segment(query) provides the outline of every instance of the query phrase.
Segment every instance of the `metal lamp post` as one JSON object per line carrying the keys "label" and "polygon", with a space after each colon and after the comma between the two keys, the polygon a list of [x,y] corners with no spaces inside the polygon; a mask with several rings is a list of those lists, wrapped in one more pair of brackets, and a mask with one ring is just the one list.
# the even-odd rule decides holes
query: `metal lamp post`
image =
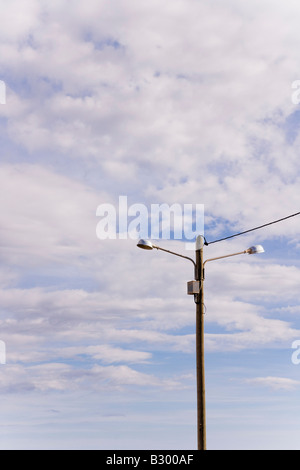
{"label": "metal lamp post", "polygon": [[216,260],[243,254],[249,254],[264,253],[264,248],[260,245],[253,246],[244,251],[214,258],[203,261],[203,255],[204,237],[200,235],[196,241],[196,249],[195,253],[196,261],[189,257],[165,249],[155,245],[150,240],[139,240],[137,247],[147,250],[157,249],[191,261],[195,268],[194,280],[187,283],[187,293],[194,296],[196,307],[196,360],[197,382],[197,428],[198,450],[206,450],[206,417],[205,394],[205,372],[204,349],[204,281],[205,275],[204,271],[206,263]]}

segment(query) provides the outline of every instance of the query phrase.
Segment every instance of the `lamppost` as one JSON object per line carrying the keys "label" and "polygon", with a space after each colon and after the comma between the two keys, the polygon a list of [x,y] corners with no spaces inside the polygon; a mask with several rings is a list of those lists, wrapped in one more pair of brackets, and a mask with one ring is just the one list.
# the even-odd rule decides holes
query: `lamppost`
{"label": "lamppost", "polygon": [[205,375],[204,352],[204,285],[205,273],[204,271],[206,263],[225,258],[243,254],[255,254],[264,252],[263,246],[259,245],[253,246],[244,251],[209,259],[203,262],[203,255],[204,237],[200,235],[196,240],[196,248],[195,252],[196,262],[191,258],[172,251],[170,251],[155,245],[150,240],[139,240],[137,246],[142,249],[149,250],[155,249],[169,253],[188,260],[193,263],[195,271],[194,275],[195,280],[187,282],[187,293],[194,296],[196,307],[196,360],[197,382],[197,428],[198,450],[206,450],[206,418],[205,395]]}

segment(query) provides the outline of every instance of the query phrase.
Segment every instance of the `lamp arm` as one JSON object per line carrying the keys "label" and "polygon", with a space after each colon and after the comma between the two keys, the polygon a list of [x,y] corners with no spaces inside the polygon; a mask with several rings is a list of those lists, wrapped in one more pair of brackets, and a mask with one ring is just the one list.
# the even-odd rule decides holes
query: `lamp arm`
{"label": "lamp arm", "polygon": [[153,245],[153,249],[154,247],[155,249],[163,251],[171,254],[188,260],[192,262],[193,263],[195,268],[196,268],[196,264],[194,260],[191,258],[169,250],[167,250],[163,248]]}
{"label": "lamp arm", "polygon": [[244,251],[232,254],[219,257],[208,259],[203,263],[203,267],[204,267],[206,263],[212,261],[225,258],[231,257],[243,254],[246,254],[247,252],[247,250]]}

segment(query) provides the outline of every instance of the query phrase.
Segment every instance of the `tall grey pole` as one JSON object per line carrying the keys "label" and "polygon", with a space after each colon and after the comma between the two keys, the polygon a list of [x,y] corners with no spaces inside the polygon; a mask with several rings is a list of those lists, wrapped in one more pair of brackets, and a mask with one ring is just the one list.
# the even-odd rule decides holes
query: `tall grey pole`
{"label": "tall grey pole", "polygon": [[260,245],[256,245],[251,247],[244,251],[215,258],[207,259],[204,263],[203,256],[204,237],[200,235],[196,241],[196,262],[191,258],[159,247],[154,245],[149,241],[141,240],[138,242],[137,246],[144,249],[151,250],[155,248],[189,260],[194,264],[195,272],[195,281],[188,282],[188,295],[194,295],[196,306],[196,358],[197,380],[197,428],[198,450],[206,450],[206,416],[205,393],[205,371],[204,348],[204,269],[207,262],[238,255],[248,253],[248,254],[263,253],[265,249]]}
{"label": "tall grey pole", "polygon": [[196,358],[197,380],[197,426],[198,446],[198,450],[206,450],[206,417],[205,394],[205,373],[204,350],[204,291],[203,250],[204,240],[202,236],[198,236],[196,243],[196,255],[195,278],[196,281],[200,281],[200,293],[195,295],[196,307]]}

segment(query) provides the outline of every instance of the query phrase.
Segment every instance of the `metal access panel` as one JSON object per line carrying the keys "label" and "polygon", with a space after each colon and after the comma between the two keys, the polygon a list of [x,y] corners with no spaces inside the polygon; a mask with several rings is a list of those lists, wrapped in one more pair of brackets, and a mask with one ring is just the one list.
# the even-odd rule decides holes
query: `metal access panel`
{"label": "metal access panel", "polygon": [[195,280],[193,281],[189,281],[187,284],[187,294],[190,295],[199,294],[200,292],[200,281],[195,281]]}

